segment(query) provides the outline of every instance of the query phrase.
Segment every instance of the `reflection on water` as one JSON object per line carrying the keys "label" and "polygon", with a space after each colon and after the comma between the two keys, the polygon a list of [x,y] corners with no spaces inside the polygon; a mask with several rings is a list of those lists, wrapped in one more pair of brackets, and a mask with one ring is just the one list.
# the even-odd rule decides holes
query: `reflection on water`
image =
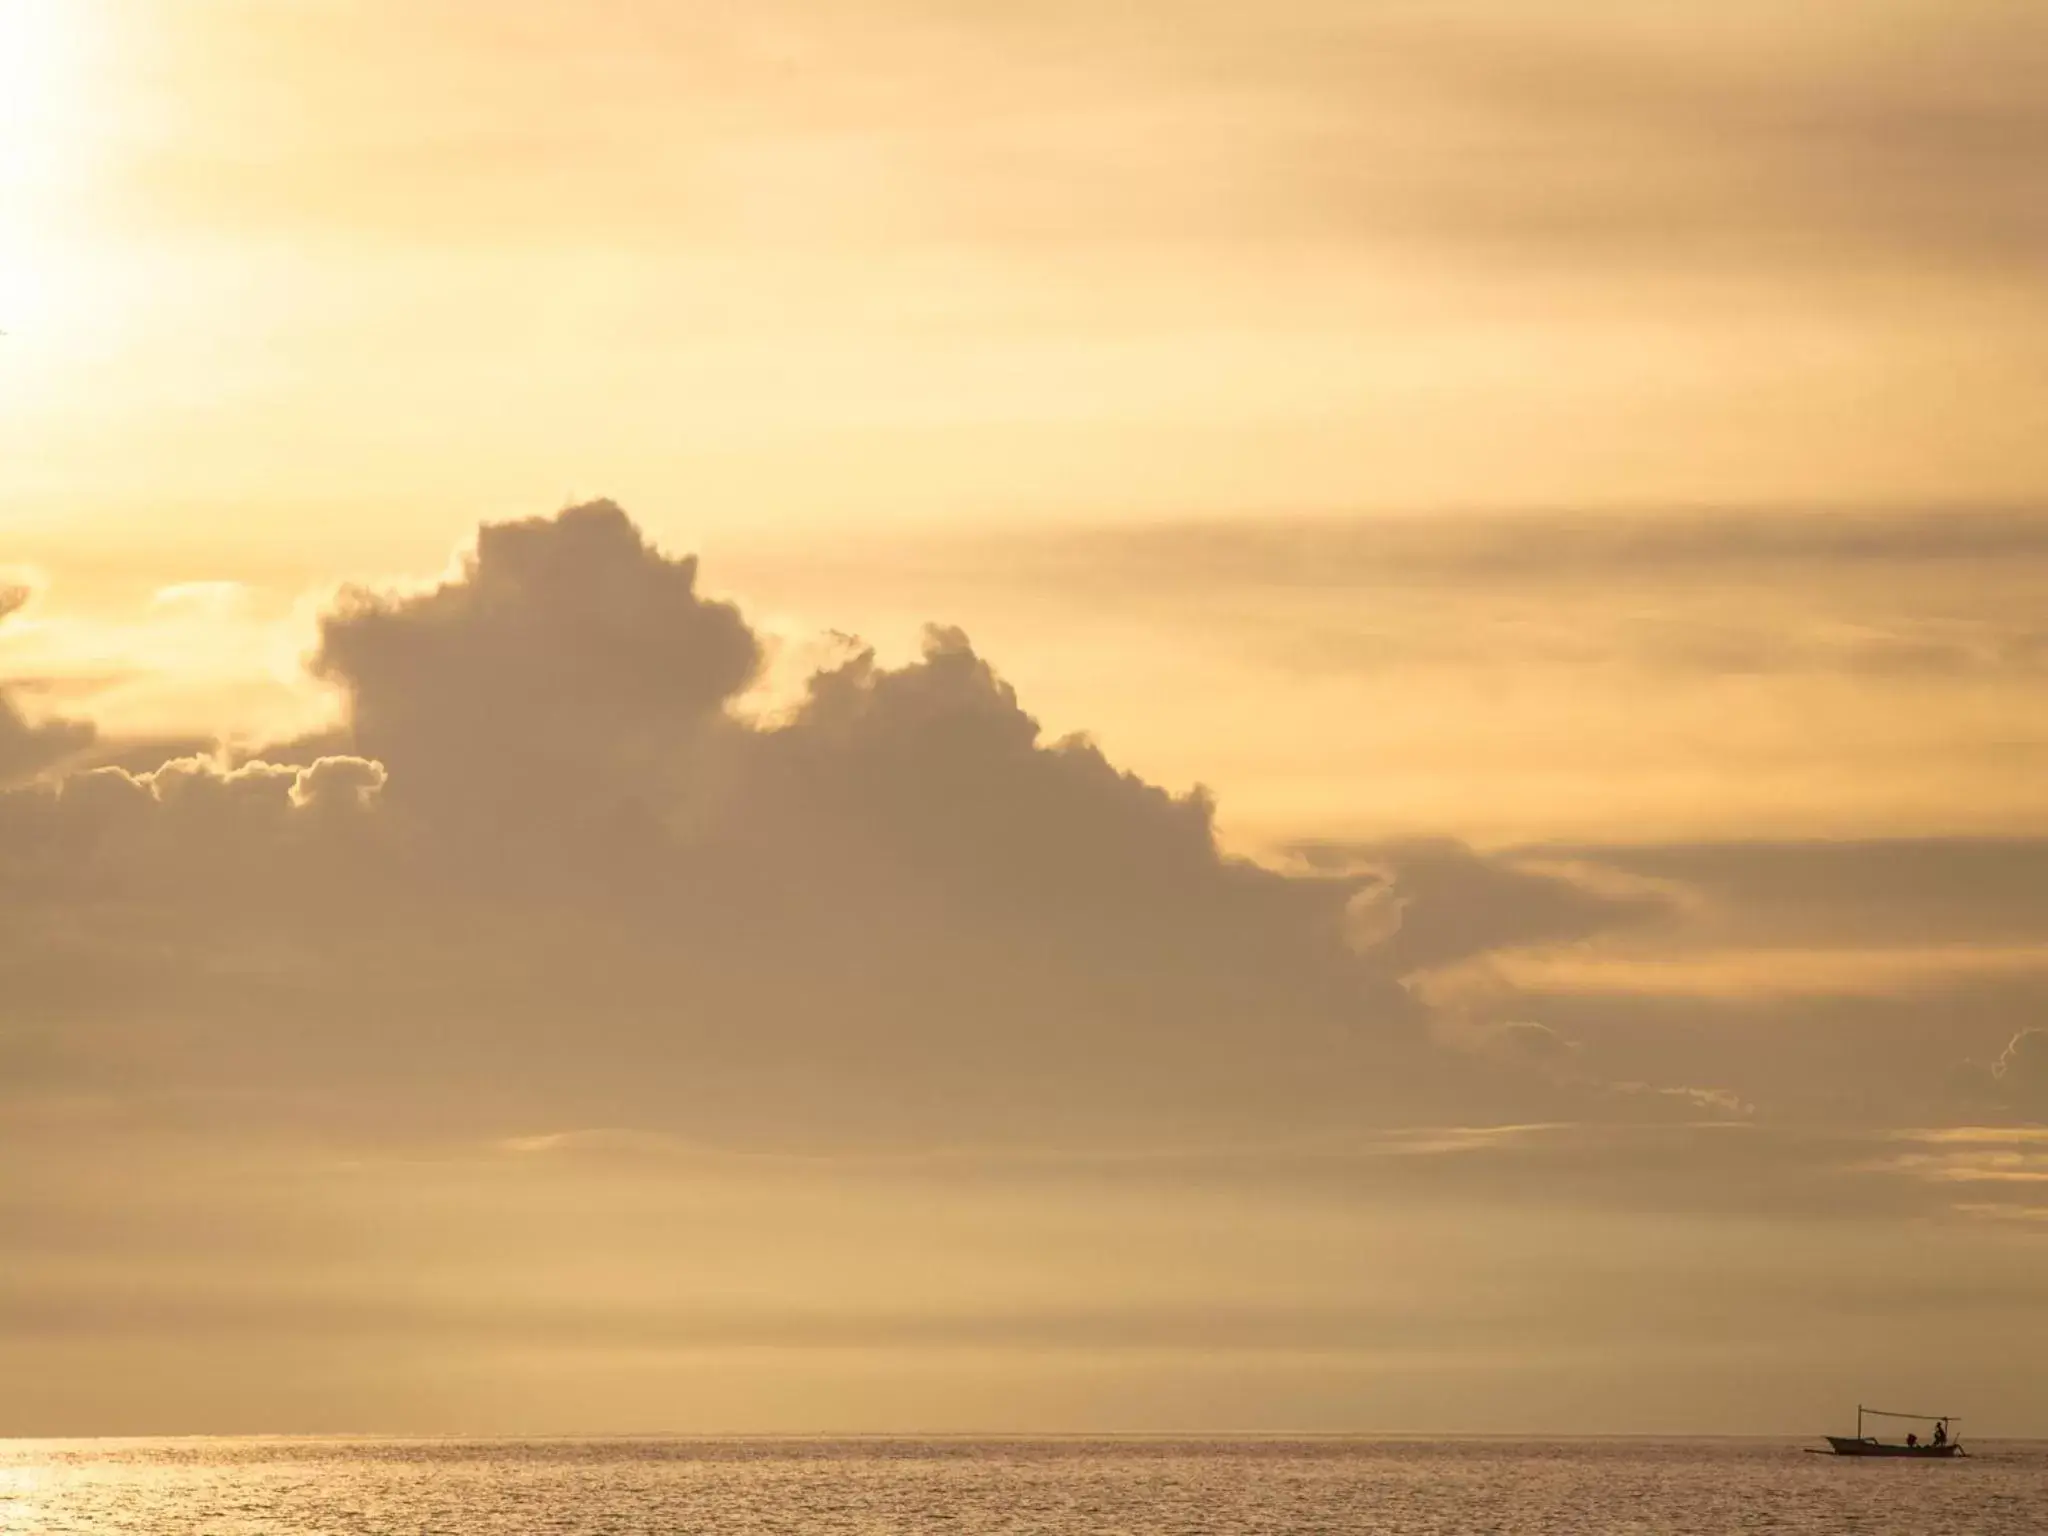
{"label": "reflection on water", "polygon": [[1987,1443],[1973,1461],[1937,1464],[1836,1460],[1766,1441],[579,1441],[534,1442],[186,1440],[0,1443],[0,1532],[218,1536],[654,1532],[954,1533],[1206,1533],[1210,1532],[1541,1533],[1913,1532],[1917,1536],[2036,1536],[2048,1506],[2048,1445]]}

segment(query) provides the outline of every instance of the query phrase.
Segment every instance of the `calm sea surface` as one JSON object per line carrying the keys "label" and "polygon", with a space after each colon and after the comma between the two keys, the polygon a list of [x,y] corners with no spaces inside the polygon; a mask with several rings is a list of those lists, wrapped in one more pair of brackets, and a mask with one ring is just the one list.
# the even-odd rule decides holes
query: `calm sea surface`
{"label": "calm sea surface", "polygon": [[0,1442],[0,1531],[294,1536],[298,1533],[721,1533],[1290,1533],[1709,1533],[1758,1531],[1990,1536],[2048,1531],[2048,1445],[1985,1445],[1976,1460],[1941,1464],[1832,1460],[1783,1442],[1675,1441],[783,1441],[441,1442],[216,1440],[138,1442]]}

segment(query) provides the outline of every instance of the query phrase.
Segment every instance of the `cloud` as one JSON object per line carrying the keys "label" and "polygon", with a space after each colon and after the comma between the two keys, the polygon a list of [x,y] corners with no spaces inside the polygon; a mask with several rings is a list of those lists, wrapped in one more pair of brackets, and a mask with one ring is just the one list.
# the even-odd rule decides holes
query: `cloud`
{"label": "cloud", "polygon": [[1523,850],[1522,857],[1580,863],[1695,892],[1699,899],[1687,911],[1706,945],[1804,949],[1864,947],[2022,946],[2048,942],[2048,840],[2016,834],[2003,837],[1917,837],[1660,843],[1629,845],[1548,845]]}
{"label": "cloud", "polygon": [[[1818,1091],[1926,1112],[1928,1085],[1980,1036],[1995,1055],[2033,973],[1970,969],[1982,992],[1933,1032],[1913,1012],[1941,991],[1865,985],[1854,995],[1701,985],[1702,969],[1935,936],[2033,935],[2030,843],[1543,846],[1487,853],[1446,838],[1298,844],[1278,869],[1223,853],[1206,791],[1172,792],[1118,767],[1084,736],[1052,739],[963,632],[936,626],[905,666],[842,645],[772,719],[743,709],[764,647],[737,609],[700,591],[696,562],[657,550],[615,505],[486,527],[457,574],[433,586],[346,593],[322,620],[314,666],[342,701],[339,727],[243,761],[203,754],[83,774],[0,797],[0,907],[14,924],[0,959],[36,1071],[11,1087],[17,1100],[52,1082],[139,1115],[230,1113],[248,1123],[517,1139],[593,1126],[722,1145],[1077,1144],[1453,1123],[1772,1112]],[[1875,1032],[1894,1042],[1882,1071],[1844,1047]],[[1647,966],[1669,986],[1616,986]]]}
{"label": "cloud", "polygon": [[1961,265],[2010,270],[2042,251],[2048,227],[2022,192],[2026,165],[2048,139],[2048,117],[2026,80],[2048,51],[2048,29],[2001,6],[1928,7],[1911,3],[1882,6],[1851,24],[1757,28],[1742,6],[1711,41],[1694,28],[1625,30],[1589,17],[1581,27],[1531,28],[1523,17],[1412,31],[1408,61],[1426,93],[1470,135],[1523,150],[1511,163],[1533,174],[1507,177],[1486,161],[1462,174],[1443,168],[1419,199],[1447,231],[1529,252],[1548,247],[1615,258],[1656,253],[1674,260],[1772,259],[1797,263]]}
{"label": "cloud", "polygon": [[1325,588],[1436,579],[1506,583],[1537,579],[1701,581],[1728,574],[1750,576],[1776,570],[1848,571],[1893,569],[1908,577],[1932,569],[2048,564],[2048,512],[2026,507],[1881,508],[1719,508],[1710,513],[1678,507],[1586,512],[1560,506],[1542,514],[1466,511],[1453,518],[1406,515],[1199,520],[1045,537],[1014,552],[1018,574],[1040,573],[1051,580],[1118,584],[1133,567],[1147,570],[1177,586],[1277,585],[1302,594]]}
{"label": "cloud", "polygon": [[382,764],[357,757],[331,756],[320,758],[296,775],[288,797],[294,806],[316,810],[351,806],[366,807],[386,783],[388,776]]}
{"label": "cloud", "polygon": [[91,747],[98,733],[89,722],[55,719],[33,724],[24,716],[8,691],[0,686],[0,788],[28,780],[75,757]]}
{"label": "cloud", "polygon": [[313,671],[347,691],[353,741],[367,755],[405,764],[393,794],[446,815],[497,814],[508,798],[554,794],[559,815],[579,784],[617,790],[623,778],[659,774],[750,680],[761,662],[758,642],[733,607],[697,595],[695,558],[669,560],[655,553],[620,508],[595,502],[553,518],[486,526],[459,577],[423,594],[393,597],[355,589],[323,620]]}
{"label": "cloud", "polygon": [[[598,503],[484,530],[457,575],[428,589],[347,592],[323,619],[313,668],[342,698],[344,725],[245,761],[184,756],[145,773],[112,768],[0,799],[0,904],[17,922],[0,960],[18,1007],[64,1024],[52,1039],[66,1077],[142,1114],[231,1113],[254,1122],[517,1136],[596,1124],[745,1145],[993,1138],[1023,1144],[1516,1116],[1616,1108],[1541,1077],[1496,1074],[1439,1045],[1403,975],[1507,946],[1563,940],[1646,919],[1656,895],[1435,842],[1308,850],[1290,873],[1222,853],[1205,791],[1171,792],[1117,767],[1085,737],[1050,738],[964,633],[936,626],[907,666],[841,650],[773,721],[736,708],[761,666],[762,644],[735,608],[699,592],[696,561],[656,550],[615,505]],[[1374,943],[1358,943],[1359,902],[1389,892],[1400,922]]]}
{"label": "cloud", "polygon": [[[89,722],[55,719],[32,724],[22,713],[11,690],[0,679],[0,790],[27,780],[76,756],[92,745],[97,733]],[[25,583],[0,580],[0,625],[27,606],[34,597],[34,589]]]}
{"label": "cloud", "polygon": [[[1573,1081],[1673,1099],[1701,1090],[1782,1120],[1869,1126],[2023,1112],[2026,1038],[2048,1002],[2048,906],[2040,899],[2048,856],[2038,838],[1980,837],[1538,845],[1495,851],[1461,885],[1461,901],[1441,904],[1475,940],[1422,950],[1431,964],[1407,973],[1410,989],[1435,1010],[1438,1036],[1479,1059],[1556,1077],[1560,1042],[1570,1042]],[[1371,953],[1389,953],[1403,918],[1391,878],[1354,899],[1371,928]],[[1516,893],[1507,908],[1514,927],[1485,921],[1490,892],[1508,875],[1556,883]],[[2011,1084],[1994,1067],[2003,1051],[2018,1059]]]}
{"label": "cloud", "polygon": [[1547,1071],[1568,1070],[1583,1050],[1581,1042],[1569,1040],[1545,1024],[1526,1020],[1509,1020],[1473,1027],[1470,1034],[1471,1048],[1482,1054],[1496,1057],[1509,1063]]}
{"label": "cloud", "polygon": [[1367,844],[1301,843],[1288,851],[1313,869],[1370,872],[1376,880],[1353,899],[1349,922],[1353,941],[1381,958],[1399,974],[1408,975],[1488,953],[1529,946],[1566,943],[1645,923],[1669,912],[1669,894],[1651,884],[1592,867],[1573,868],[1558,861],[1490,857],[1449,839],[1415,839]]}
{"label": "cloud", "polygon": [[2033,1027],[2019,1032],[2012,1037],[1992,1068],[1996,1090],[2012,1108],[2048,1121],[2048,1029]]}
{"label": "cloud", "polygon": [[1291,681],[1338,676],[1392,686],[1422,674],[1463,689],[1485,672],[1562,672],[1592,700],[1644,677],[1698,687],[1720,678],[1758,679],[1788,688],[1831,680],[1861,699],[1882,698],[1887,684],[1941,704],[1934,692],[1965,676],[2031,689],[2048,663],[2048,635],[2037,597],[2048,572],[2048,517],[2035,507],[1878,508],[1752,507],[1702,511],[1679,506],[1510,513],[1465,510],[1451,516],[1373,514],[1178,520],[1132,528],[924,541],[876,577],[920,590],[1063,608],[1087,624],[1112,613],[1176,635],[1176,643],[1218,667],[1254,660]]}

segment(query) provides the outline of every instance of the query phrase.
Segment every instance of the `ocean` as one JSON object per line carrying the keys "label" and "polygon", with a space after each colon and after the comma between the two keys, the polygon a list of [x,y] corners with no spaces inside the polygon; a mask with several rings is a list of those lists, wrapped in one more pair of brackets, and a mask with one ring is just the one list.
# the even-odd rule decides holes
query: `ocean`
{"label": "ocean", "polygon": [[1195,1533],[1395,1533],[1436,1536],[1743,1532],[1989,1536],[2048,1531],[2048,1443],[1986,1443],[1973,1459],[1937,1464],[1802,1455],[1798,1443],[1762,1440],[693,1440],[417,1441],[248,1439],[0,1442],[0,1532],[236,1536],[414,1536],[816,1533],[879,1536],[883,1533],[1119,1533],[1191,1536]]}

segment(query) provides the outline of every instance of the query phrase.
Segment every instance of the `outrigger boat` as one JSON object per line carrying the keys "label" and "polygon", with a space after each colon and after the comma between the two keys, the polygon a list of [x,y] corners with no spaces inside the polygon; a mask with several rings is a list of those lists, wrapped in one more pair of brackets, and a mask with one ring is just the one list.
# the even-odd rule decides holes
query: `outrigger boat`
{"label": "outrigger boat", "polygon": [[[1951,1437],[1949,1426],[1958,1421],[1954,1416],[1899,1413],[1865,1408],[1859,1405],[1857,1432],[1854,1438],[1826,1435],[1833,1454],[1840,1456],[1863,1456],[1948,1458],[1965,1455],[1958,1440]],[[1922,1440],[1917,1433],[1909,1433],[1904,1443],[1881,1440],[1865,1433],[1864,1422],[1866,1417],[1914,1421],[1935,1425],[1931,1438]]]}

